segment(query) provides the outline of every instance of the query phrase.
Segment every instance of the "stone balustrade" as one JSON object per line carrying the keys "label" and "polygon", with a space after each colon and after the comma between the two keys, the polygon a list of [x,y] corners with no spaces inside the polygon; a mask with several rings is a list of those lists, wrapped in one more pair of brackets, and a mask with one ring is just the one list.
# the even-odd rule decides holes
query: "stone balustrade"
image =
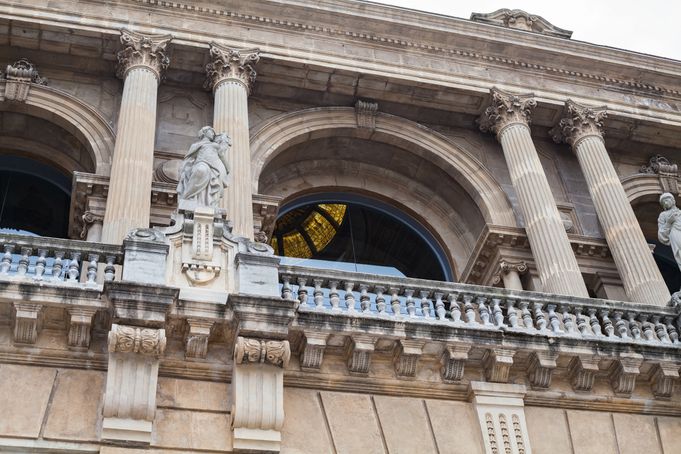
{"label": "stone balustrade", "polygon": [[115,279],[117,274],[116,265],[121,265],[123,260],[123,250],[121,246],[94,243],[83,241],[27,236],[15,234],[0,234],[0,279],[56,282],[73,285],[100,286],[105,281],[111,281]]}

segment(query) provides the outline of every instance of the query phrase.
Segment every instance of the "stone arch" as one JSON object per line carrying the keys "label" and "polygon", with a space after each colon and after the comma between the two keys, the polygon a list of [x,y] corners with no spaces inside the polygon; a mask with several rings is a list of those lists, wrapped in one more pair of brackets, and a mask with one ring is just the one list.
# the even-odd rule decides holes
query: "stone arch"
{"label": "stone arch", "polygon": [[265,165],[282,151],[294,145],[307,141],[338,134],[343,134],[394,145],[414,153],[421,155],[451,175],[464,189],[477,205],[486,222],[490,224],[516,227],[516,219],[509,200],[499,184],[479,160],[438,132],[410,120],[383,113],[377,113],[375,129],[358,128],[355,109],[346,107],[327,107],[325,108],[313,108],[279,115],[255,128],[251,135],[252,181],[254,191],[258,191],[258,182]]}
{"label": "stone arch", "polygon": [[642,174],[635,174],[622,178],[621,182],[630,203],[634,205],[643,199],[646,201],[656,200],[665,191],[658,175],[652,174]]}
{"label": "stone arch", "polygon": [[67,93],[57,89],[40,85],[32,84],[25,102],[0,102],[0,110],[17,112],[43,119],[54,123],[73,135],[87,150],[91,157],[94,164],[94,171],[98,174],[109,175],[115,140],[113,129],[101,114],[87,104]]}

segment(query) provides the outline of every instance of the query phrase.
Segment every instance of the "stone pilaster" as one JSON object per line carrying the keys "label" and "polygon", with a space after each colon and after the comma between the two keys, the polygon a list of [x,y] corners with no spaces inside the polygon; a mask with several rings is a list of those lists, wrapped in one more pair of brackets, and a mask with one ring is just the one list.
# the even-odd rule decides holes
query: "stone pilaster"
{"label": "stone pilaster", "polygon": [[670,299],[670,294],[659,271],[615,169],[605,147],[602,128],[606,113],[606,107],[594,108],[583,106],[568,99],[565,109],[565,116],[551,132],[556,142],[564,141],[570,145],[576,154],[612,255],[620,274],[626,294],[632,301],[652,305],[665,305]]}
{"label": "stone pilaster", "polygon": [[157,89],[163,72],[169,65],[166,49],[172,38],[168,35],[144,35],[126,30],[121,30],[121,42],[124,48],[118,54],[117,76],[125,80],[119,113],[117,134],[111,171],[110,183],[102,233],[102,242],[120,244],[128,231],[137,227],[148,227],[150,215],[150,195],[152,181],[157,102]]}
{"label": "stone pilaster", "polygon": [[532,140],[529,127],[531,110],[537,104],[531,95],[517,95],[503,92],[493,87],[492,92],[492,104],[479,120],[481,131],[494,133],[501,144],[511,177],[525,221],[525,228],[545,292],[586,297],[588,293],[572,250],[548,182]]}
{"label": "stone pilaster", "polygon": [[253,221],[248,109],[248,96],[257,75],[253,67],[259,60],[259,49],[237,49],[229,48],[211,42],[210,51],[210,61],[206,67],[207,77],[205,87],[214,92],[214,129],[219,133],[226,133],[232,139],[232,147],[228,157],[230,168],[230,182],[222,199],[223,207],[227,209],[228,217],[233,223],[233,233],[238,236],[243,236],[253,240]]}

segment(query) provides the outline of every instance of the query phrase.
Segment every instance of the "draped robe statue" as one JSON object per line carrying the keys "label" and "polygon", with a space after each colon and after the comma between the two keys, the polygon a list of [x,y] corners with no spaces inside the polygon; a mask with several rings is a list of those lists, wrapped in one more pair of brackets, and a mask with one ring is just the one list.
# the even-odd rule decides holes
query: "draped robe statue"
{"label": "draped robe statue", "polygon": [[199,131],[199,141],[191,145],[185,156],[181,167],[177,189],[179,200],[195,201],[197,205],[218,208],[226,185],[229,172],[227,153],[231,145],[231,139],[225,134],[216,134],[213,128],[206,126]]}
{"label": "draped robe statue", "polygon": [[681,270],[681,210],[676,205],[675,197],[670,193],[665,193],[660,196],[659,202],[664,210],[658,217],[658,238],[661,243],[665,245],[671,246],[675,260]]}

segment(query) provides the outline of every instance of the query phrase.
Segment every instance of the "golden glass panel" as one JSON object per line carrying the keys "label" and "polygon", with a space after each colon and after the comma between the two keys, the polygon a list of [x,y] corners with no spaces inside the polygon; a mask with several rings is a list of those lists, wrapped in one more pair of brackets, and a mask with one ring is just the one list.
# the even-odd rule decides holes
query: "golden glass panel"
{"label": "golden glass panel", "polygon": [[308,258],[312,257],[312,252],[308,246],[303,236],[298,232],[293,232],[283,235],[282,239],[285,256],[301,258]]}
{"label": "golden glass panel", "polygon": [[[273,237],[270,242],[276,253],[279,253],[279,242],[276,237],[281,237],[281,245],[285,256],[301,258],[311,258],[314,252],[321,252],[333,239],[337,232],[337,227],[343,223],[347,208],[346,204],[320,204],[315,206],[302,207],[289,212],[278,219]],[[305,236],[299,232],[303,231]],[[306,241],[306,235],[309,241]]]}
{"label": "golden glass panel", "polygon": [[336,230],[332,223],[320,213],[314,210],[308,217],[305,222],[304,225],[305,230],[313,244],[316,251],[318,252],[323,250],[331,241],[336,234]]}

